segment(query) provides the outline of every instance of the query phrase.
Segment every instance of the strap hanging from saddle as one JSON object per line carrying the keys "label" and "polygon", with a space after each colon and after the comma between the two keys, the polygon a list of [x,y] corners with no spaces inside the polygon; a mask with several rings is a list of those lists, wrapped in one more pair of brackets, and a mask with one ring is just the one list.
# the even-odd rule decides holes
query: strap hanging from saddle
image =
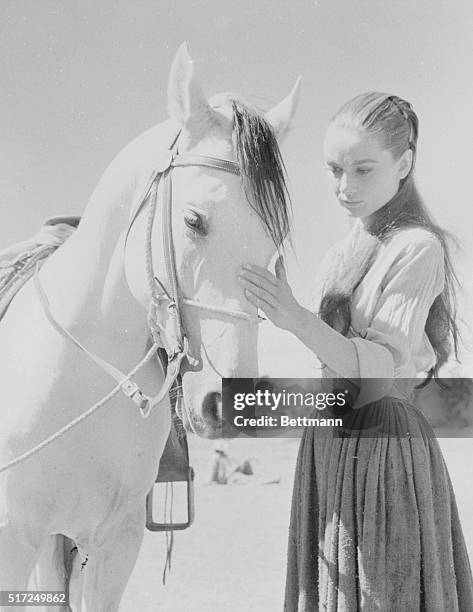
{"label": "strap hanging from saddle", "polygon": [[[166,494],[164,502],[164,508],[165,522],[158,522],[154,520],[153,510],[154,492],[154,486],[149,492],[146,499],[146,528],[151,531],[168,531],[183,530],[187,528],[193,523],[195,514],[194,501],[194,471],[189,462],[189,453],[186,433],[182,422],[177,413],[177,403],[179,395],[178,388],[181,384],[180,375],[170,392],[172,421],[170,433],[160,460],[155,483],[164,483],[166,487]],[[180,522],[174,522],[172,517],[172,484],[176,482],[185,482],[187,499],[187,520]],[[168,488],[171,488],[169,504],[169,521],[166,517],[168,508]],[[165,368],[165,358],[161,350],[159,356]]]}
{"label": "strap hanging from saddle", "polygon": [[160,463],[155,483],[163,483],[167,486],[172,486],[176,482],[185,482],[187,487],[187,520],[180,522],[174,522],[172,518],[172,490],[165,496],[170,498],[165,500],[165,517],[169,509],[169,521],[166,517],[164,522],[155,522],[153,515],[154,488],[149,491],[146,501],[146,528],[151,531],[168,531],[183,530],[189,527],[194,521],[194,470],[189,464],[189,455],[187,439],[182,423],[179,418],[173,412],[171,429]]}
{"label": "strap hanging from saddle", "polygon": [[[151,531],[165,532],[166,538],[166,556],[162,576],[162,584],[165,585],[167,573],[171,570],[171,565],[174,542],[174,531],[187,529],[193,523],[195,514],[194,499],[194,470],[189,464],[189,453],[186,433],[181,419],[178,415],[177,404],[180,394],[181,378],[179,375],[170,392],[172,422],[170,433],[161,457],[155,483],[163,483],[165,487],[164,504],[163,502],[164,522],[155,521],[153,514],[154,498],[154,485],[146,497],[146,528]],[[174,522],[173,517],[174,490],[173,486],[175,482],[186,482],[187,510],[187,520],[180,522]],[[164,368],[166,367],[166,356],[161,349],[158,354]]]}

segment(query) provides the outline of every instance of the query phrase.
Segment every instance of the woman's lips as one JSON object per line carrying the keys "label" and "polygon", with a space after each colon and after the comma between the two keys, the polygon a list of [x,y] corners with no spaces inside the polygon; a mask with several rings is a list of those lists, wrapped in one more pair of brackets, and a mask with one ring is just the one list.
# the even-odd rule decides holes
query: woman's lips
{"label": "woman's lips", "polygon": [[362,203],[362,201],[350,201],[344,200],[339,198],[339,200],[342,204],[350,206],[350,205],[354,205]]}

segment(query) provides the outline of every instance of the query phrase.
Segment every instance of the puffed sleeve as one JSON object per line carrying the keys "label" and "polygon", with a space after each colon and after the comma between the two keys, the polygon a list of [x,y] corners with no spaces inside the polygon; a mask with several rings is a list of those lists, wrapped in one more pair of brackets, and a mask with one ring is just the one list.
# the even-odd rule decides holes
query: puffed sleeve
{"label": "puffed sleeve", "polygon": [[[410,233],[406,232],[398,241],[399,252],[384,277],[382,289],[369,325],[363,338],[351,338],[356,348],[360,377],[360,394],[356,403],[358,407],[370,402],[375,401],[388,394],[393,384],[393,379],[411,359],[412,352],[423,340],[425,325],[430,308],[436,296],[442,292],[444,284],[444,255],[442,246],[437,238],[424,230],[414,230]],[[368,379],[367,384],[363,385],[363,379]]]}

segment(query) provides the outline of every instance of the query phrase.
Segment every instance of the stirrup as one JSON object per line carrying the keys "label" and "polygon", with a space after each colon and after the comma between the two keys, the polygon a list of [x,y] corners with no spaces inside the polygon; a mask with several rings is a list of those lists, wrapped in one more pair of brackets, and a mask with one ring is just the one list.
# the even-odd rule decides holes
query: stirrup
{"label": "stirrup", "polygon": [[146,528],[151,531],[156,532],[178,531],[183,530],[191,526],[194,521],[195,516],[194,495],[194,469],[189,465],[186,483],[187,481],[187,520],[184,522],[155,522],[153,518],[153,501],[154,489],[152,488],[148,494],[146,500]]}
{"label": "stirrup", "polygon": [[175,413],[173,413],[170,433],[161,458],[155,483],[163,483],[186,482],[187,494],[187,520],[183,522],[156,522],[153,517],[153,508],[154,486],[147,495],[146,502],[146,528],[151,531],[166,531],[183,530],[187,528],[193,523],[195,514],[194,497],[194,470],[189,464],[189,455],[187,439],[182,423]]}

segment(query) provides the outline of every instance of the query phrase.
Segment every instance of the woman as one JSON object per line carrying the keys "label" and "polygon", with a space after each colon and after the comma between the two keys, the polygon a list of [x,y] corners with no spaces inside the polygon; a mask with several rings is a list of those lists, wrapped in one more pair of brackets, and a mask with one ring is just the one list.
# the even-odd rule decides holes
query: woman
{"label": "woman", "polygon": [[454,309],[453,273],[444,231],[434,223],[416,191],[413,176],[417,147],[418,119],[410,104],[398,97],[374,92],[359,95],[342,106],[328,126],[324,147],[327,169],[338,202],[356,222],[347,239],[331,248],[320,269],[318,317],[294,300],[280,257],[276,265],[276,276],[259,267],[246,266],[239,274],[248,300],[263,311],[278,326],[293,333],[318,356],[324,367],[324,376],[348,380],[356,390],[356,402],[344,416],[343,429],[307,429],[303,435],[296,470],[291,518],[285,605],[286,612],[331,611],[434,612],[473,611],[473,586],[469,563],[450,480],[437,442],[428,423],[410,402],[416,374],[424,371],[430,379],[456,348],[458,335]]}

